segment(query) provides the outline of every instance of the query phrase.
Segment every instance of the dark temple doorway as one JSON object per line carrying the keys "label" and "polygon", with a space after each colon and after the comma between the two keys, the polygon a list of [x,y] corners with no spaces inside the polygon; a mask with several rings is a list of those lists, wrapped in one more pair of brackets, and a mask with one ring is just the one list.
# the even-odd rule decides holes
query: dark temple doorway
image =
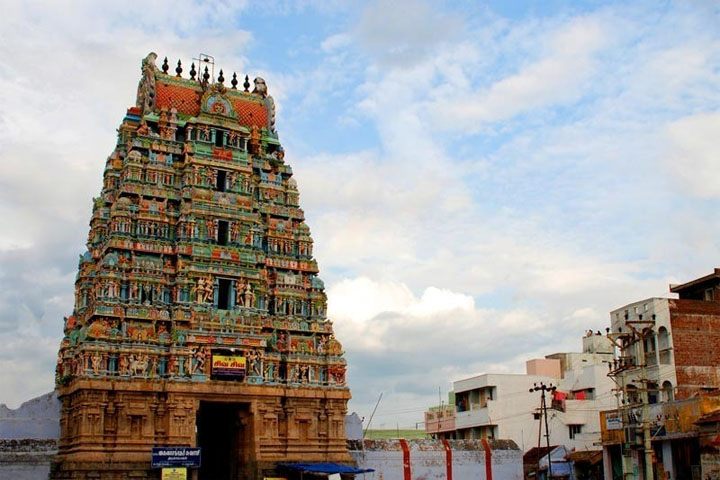
{"label": "dark temple doorway", "polygon": [[248,424],[249,409],[247,404],[208,402],[202,401],[197,416],[197,444],[201,449],[202,460],[198,480],[234,480],[241,478],[245,461],[242,460],[248,458],[248,453],[245,448],[249,432],[245,431]]}

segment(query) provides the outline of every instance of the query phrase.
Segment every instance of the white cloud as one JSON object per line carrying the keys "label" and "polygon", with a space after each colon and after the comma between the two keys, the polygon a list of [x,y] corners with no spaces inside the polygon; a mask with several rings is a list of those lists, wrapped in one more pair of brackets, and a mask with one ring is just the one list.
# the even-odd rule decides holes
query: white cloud
{"label": "white cloud", "polygon": [[345,279],[335,284],[328,290],[329,302],[328,308],[330,316],[344,319],[357,324],[362,324],[383,313],[397,313],[418,317],[430,317],[442,314],[450,314],[456,311],[473,312],[475,307],[473,297],[466,295],[435,287],[427,287],[418,299],[406,285],[390,281],[377,282],[365,277],[360,277],[353,279]]}
{"label": "white cloud", "polygon": [[432,3],[419,0],[405,0],[399,1],[379,0],[371,3],[364,10],[359,20],[355,34],[361,46],[377,59],[380,65],[395,67],[409,67],[433,54],[435,50],[457,34],[463,25],[459,16],[439,12]]}
{"label": "white cloud", "polygon": [[452,90],[452,97],[441,97],[428,110],[437,117],[434,125],[439,128],[460,128],[471,132],[480,130],[484,124],[504,120],[534,109],[573,102],[582,96],[584,89],[588,88],[587,80],[595,72],[597,63],[594,56],[609,44],[608,38],[612,36],[611,29],[597,18],[581,17],[572,20],[561,27],[559,31],[549,34],[549,39],[542,49],[546,50],[539,59],[522,66],[519,71],[498,80],[488,87],[477,91]]}
{"label": "white cloud", "polygon": [[720,192],[720,141],[720,112],[709,112],[695,114],[672,122],[667,127],[666,133],[669,145],[666,161],[667,167],[683,191],[689,195],[705,198],[720,198]]}
{"label": "white cloud", "polygon": [[525,360],[564,350],[577,350],[583,330],[573,331],[573,326],[588,320],[588,312],[572,312],[565,318],[554,319],[524,308],[499,309],[477,308],[473,297],[467,294],[430,286],[424,289],[421,295],[415,295],[405,283],[389,280],[375,280],[365,277],[345,278],[330,287],[328,315],[334,321],[336,334],[344,346],[348,360],[350,385],[363,385],[353,391],[354,397],[350,408],[368,416],[379,393],[383,391],[383,401],[378,411],[379,424],[390,421],[410,425],[419,418],[422,411],[437,400],[438,389],[446,393],[451,381],[485,372],[504,373],[523,373]]}
{"label": "white cloud", "polygon": [[328,37],[321,43],[321,49],[325,52],[331,52],[343,47],[346,47],[351,44],[352,40],[351,36],[345,33],[335,34]]}

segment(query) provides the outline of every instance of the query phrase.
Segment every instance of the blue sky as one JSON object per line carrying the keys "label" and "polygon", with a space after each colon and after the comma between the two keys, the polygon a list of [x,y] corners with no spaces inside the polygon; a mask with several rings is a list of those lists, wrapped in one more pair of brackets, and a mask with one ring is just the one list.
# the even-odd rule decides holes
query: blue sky
{"label": "blue sky", "polygon": [[521,372],[525,359],[578,348],[584,330],[605,328],[610,310],[644,297],[666,295],[668,283],[685,281],[707,273],[717,265],[720,230],[720,9],[715,2],[426,2],[418,0],[387,2],[204,2],[185,0],[97,6],[94,2],[8,3],[0,23],[0,213],[0,343],[0,401],[12,406],[52,388],[52,372],[63,316],[70,312],[77,255],[83,251],[92,197],[100,191],[103,164],[114,144],[115,129],[134,98],[141,60],[150,50],[186,65],[200,52],[212,54],[224,72],[264,76],[278,106],[278,129],[297,179],[330,303],[329,313],[347,353],[353,399],[349,408],[367,417],[380,391],[384,399],[374,421],[376,426],[413,425],[454,379],[483,372]]}

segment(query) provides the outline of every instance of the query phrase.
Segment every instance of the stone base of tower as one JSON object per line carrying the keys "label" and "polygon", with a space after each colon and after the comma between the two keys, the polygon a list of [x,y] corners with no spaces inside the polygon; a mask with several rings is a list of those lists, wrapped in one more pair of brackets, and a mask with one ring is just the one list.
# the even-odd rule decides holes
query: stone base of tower
{"label": "stone base of tower", "polygon": [[160,471],[151,468],[151,451],[153,446],[180,446],[201,447],[203,465],[194,478],[218,478],[257,479],[267,476],[277,476],[276,463],[289,461],[353,463],[346,447],[344,419],[350,394],[346,388],[331,389],[305,386],[272,386],[220,381],[192,382],[131,379],[108,380],[80,379],[58,390],[62,404],[59,452],[53,464],[50,479],[74,480],[159,479]]}

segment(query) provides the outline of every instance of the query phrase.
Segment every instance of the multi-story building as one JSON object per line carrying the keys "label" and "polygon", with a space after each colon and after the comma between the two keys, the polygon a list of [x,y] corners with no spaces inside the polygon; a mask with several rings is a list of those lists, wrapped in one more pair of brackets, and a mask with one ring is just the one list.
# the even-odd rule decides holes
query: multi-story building
{"label": "multi-story building", "polygon": [[607,376],[607,363],[613,359],[613,345],[606,337],[589,332],[583,339],[583,352],[555,353],[542,359],[534,359],[526,362],[526,374],[485,374],[453,382],[453,406],[431,409],[425,413],[426,432],[436,437],[465,439],[476,438],[500,438],[513,440],[525,451],[537,446],[538,436],[538,422],[532,420],[538,417],[539,393],[529,391],[538,383],[551,384],[558,388],[547,400],[550,407],[548,415],[551,445],[564,445],[571,449],[584,450],[598,449],[594,444],[600,440],[599,412],[616,406],[616,399],[613,393],[614,384]]}
{"label": "multi-story building", "polygon": [[638,383],[640,374],[646,375],[649,403],[687,398],[700,393],[720,389],[720,343],[720,269],[715,269],[713,273],[681,285],[670,285],[670,292],[678,294],[678,299],[660,298],[651,298],[631,303],[611,312],[611,332],[625,342],[621,352],[621,360],[623,364],[625,387],[634,400],[633,389],[644,387]]}
{"label": "multi-story building", "polygon": [[334,338],[332,324],[326,317],[326,296],[312,252],[312,240],[299,203],[298,189],[276,133],[274,103],[262,78],[255,78],[253,91],[247,75],[239,89],[236,75],[226,84],[222,69],[215,79],[211,57],[202,58],[203,72],[192,67],[185,78],[179,61],[173,75],[166,60],[159,69],[152,53],[143,62],[136,106],[129,108],[118,130],[117,145],[105,164],[102,192],[94,201],[86,252],[79,259],[74,312],[66,318],[57,364],[57,392],[62,403],[59,453],[51,477],[61,479],[160,478],[150,465],[152,447],[178,446],[201,447],[200,478],[255,478],[272,475],[277,461],[349,461],[343,423],[350,392],[345,384],[345,361],[340,343]]}
{"label": "multi-story building", "polygon": [[611,312],[611,337],[615,339],[620,354],[611,367],[611,372],[623,394],[621,409],[603,413],[603,427],[607,432],[603,437],[606,471],[644,472],[650,462],[655,472],[668,473],[674,478],[690,478],[692,468],[700,469],[700,460],[697,425],[692,422],[718,408],[717,397],[720,386],[720,275],[720,269],[716,269],[711,274],[680,285],[671,285],[669,290],[679,298],[651,298],[631,303]]}

